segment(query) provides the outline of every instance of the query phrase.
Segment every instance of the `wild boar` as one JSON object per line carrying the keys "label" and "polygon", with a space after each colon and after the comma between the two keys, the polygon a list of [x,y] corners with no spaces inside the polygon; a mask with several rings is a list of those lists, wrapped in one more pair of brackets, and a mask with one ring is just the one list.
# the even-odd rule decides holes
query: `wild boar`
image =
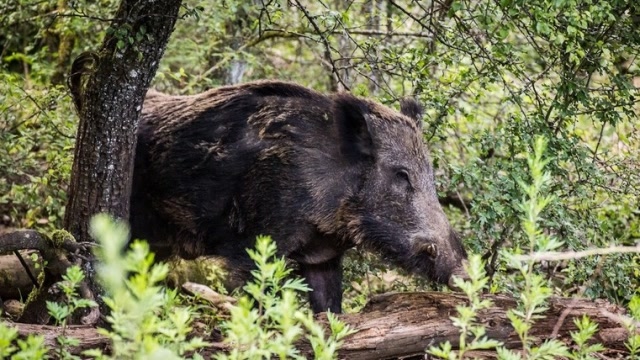
{"label": "wild boar", "polygon": [[160,258],[174,254],[188,259],[203,255],[216,255],[224,258],[241,272],[252,268],[246,249],[253,248],[257,234],[271,235],[276,242],[279,253],[298,263],[302,274],[313,291],[309,294],[312,311],[341,312],[342,286],[341,258],[346,250],[355,246],[371,249],[395,264],[440,283],[448,283],[454,275],[464,275],[462,265],[467,256],[460,240],[452,229],[438,201],[432,167],[420,127],[421,108],[414,100],[404,100],[400,113],[375,102],[344,93],[325,95],[295,84],[276,81],[262,81],[214,89],[195,96],[171,96],[152,91],[147,95],[140,120],[136,153],[130,218],[133,238],[148,239]]}

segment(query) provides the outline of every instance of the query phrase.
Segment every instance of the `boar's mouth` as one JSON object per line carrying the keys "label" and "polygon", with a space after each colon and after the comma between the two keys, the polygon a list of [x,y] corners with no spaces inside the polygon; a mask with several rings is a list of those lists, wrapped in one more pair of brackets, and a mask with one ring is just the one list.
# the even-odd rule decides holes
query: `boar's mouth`
{"label": "boar's mouth", "polygon": [[456,233],[450,228],[448,236],[444,239],[432,239],[425,236],[415,236],[412,238],[413,250],[413,272],[427,277],[432,280],[445,285],[454,290],[460,290],[455,284],[454,278],[459,277],[466,280],[468,277],[465,266],[467,256]]}
{"label": "boar's mouth", "polygon": [[362,216],[356,221],[351,222],[349,228],[349,235],[354,239],[354,243],[364,247],[380,255],[386,260],[416,275],[422,276],[430,280],[444,285],[455,286],[452,276],[466,277],[463,263],[467,257],[459,239],[453,230],[449,231],[448,237],[444,239],[433,239],[423,236],[409,235],[402,226],[388,222],[384,222],[369,216]]}
{"label": "boar's mouth", "polygon": [[462,291],[462,289],[457,286],[456,283],[455,279],[456,277],[462,279],[463,281],[467,281],[469,280],[469,276],[466,270],[466,267],[468,263],[467,260],[463,260],[460,266],[453,270],[448,280],[447,285],[449,288],[455,291]]}
{"label": "boar's mouth", "polygon": [[[450,262],[444,259],[430,260],[432,261],[427,260],[427,263],[419,264],[415,264],[412,269],[407,269],[414,273],[414,274],[423,276],[433,281],[446,286],[455,291],[462,291],[456,284],[455,279],[460,278],[463,280],[468,280],[468,275],[465,268],[466,260],[464,260],[458,264],[450,264]],[[417,255],[416,258],[420,258],[424,259],[424,256]]]}
{"label": "boar's mouth", "polygon": [[407,238],[401,239],[395,236],[383,236],[377,231],[373,234],[370,230],[364,237],[363,246],[380,255],[387,261],[406,270],[411,273],[422,276],[439,283],[446,284],[451,274],[437,273],[436,259],[431,258],[427,253],[416,251],[415,247],[411,245]]}

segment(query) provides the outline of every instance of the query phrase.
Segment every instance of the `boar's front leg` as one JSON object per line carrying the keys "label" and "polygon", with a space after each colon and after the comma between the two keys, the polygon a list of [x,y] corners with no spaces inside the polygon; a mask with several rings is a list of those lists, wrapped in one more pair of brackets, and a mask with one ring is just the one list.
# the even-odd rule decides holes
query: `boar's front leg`
{"label": "boar's front leg", "polygon": [[334,313],[341,313],[342,289],[342,255],[320,264],[300,264],[301,273],[312,290],[309,294],[309,298],[312,309],[314,313],[324,312],[328,310]]}

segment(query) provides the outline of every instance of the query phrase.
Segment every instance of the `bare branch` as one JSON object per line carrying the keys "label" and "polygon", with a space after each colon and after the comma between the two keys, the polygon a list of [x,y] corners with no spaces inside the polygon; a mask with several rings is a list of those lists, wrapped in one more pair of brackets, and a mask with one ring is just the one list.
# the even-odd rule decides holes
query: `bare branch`
{"label": "bare branch", "polygon": [[12,251],[29,249],[38,250],[42,252],[47,252],[56,246],[65,250],[71,253],[74,253],[84,249],[86,244],[76,242],[72,239],[63,239],[59,244],[55,244],[45,236],[39,232],[34,230],[19,230],[0,235],[0,252],[12,252]]}
{"label": "bare branch", "polygon": [[576,259],[598,255],[603,255],[627,253],[640,253],[640,242],[635,246],[613,246],[606,248],[597,248],[580,251],[560,252],[545,252],[535,253],[531,255],[520,255],[514,256],[514,259],[518,261],[558,261]]}
{"label": "bare branch", "polygon": [[346,90],[350,90],[350,88],[343,80],[340,76],[334,61],[331,55],[331,48],[328,42],[328,40],[324,32],[322,32],[317,24],[313,18],[302,4],[300,4],[299,0],[295,0],[296,6],[301,10],[320,38],[320,42],[324,45],[325,50],[324,55],[326,59],[331,65],[331,71],[335,76],[338,81]]}

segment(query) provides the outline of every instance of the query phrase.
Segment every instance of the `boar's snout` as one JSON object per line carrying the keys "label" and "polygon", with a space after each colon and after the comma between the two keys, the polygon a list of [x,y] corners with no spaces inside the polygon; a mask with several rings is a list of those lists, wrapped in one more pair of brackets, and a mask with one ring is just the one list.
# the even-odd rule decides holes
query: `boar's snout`
{"label": "boar's snout", "polygon": [[423,234],[414,237],[413,241],[415,252],[415,259],[421,263],[416,270],[426,276],[437,282],[448,285],[453,290],[461,290],[455,284],[454,278],[457,277],[467,280],[469,278],[465,267],[467,263],[467,256],[462,246],[461,240],[453,230],[449,229],[445,237],[436,236],[430,237]]}
{"label": "boar's snout", "polygon": [[452,290],[457,291],[459,291],[463,290],[459,288],[456,284],[455,279],[456,277],[462,279],[462,280],[467,281],[470,279],[468,273],[465,268],[468,264],[467,260],[463,260],[462,264],[458,267],[453,270],[449,279],[447,283],[448,287]]}

